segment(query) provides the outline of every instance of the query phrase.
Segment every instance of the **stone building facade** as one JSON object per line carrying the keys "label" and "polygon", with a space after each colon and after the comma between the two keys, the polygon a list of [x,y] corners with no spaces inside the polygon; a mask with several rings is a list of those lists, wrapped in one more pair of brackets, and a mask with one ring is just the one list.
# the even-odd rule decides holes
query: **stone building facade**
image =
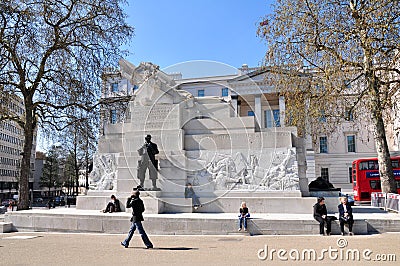
{"label": "stone building facade", "polygon": [[[0,122],[0,199],[9,199],[18,194],[18,181],[20,174],[20,163],[22,156],[21,154],[23,149],[24,139],[23,131],[18,124],[13,121],[5,120]],[[2,108],[6,108],[9,113],[19,116],[24,115],[24,110],[23,99],[16,97],[2,97],[0,104]],[[34,169],[34,165],[36,145],[36,135],[35,133],[31,157],[31,172],[33,173]],[[34,178],[32,174],[29,180],[29,186],[32,191],[33,189]]]}

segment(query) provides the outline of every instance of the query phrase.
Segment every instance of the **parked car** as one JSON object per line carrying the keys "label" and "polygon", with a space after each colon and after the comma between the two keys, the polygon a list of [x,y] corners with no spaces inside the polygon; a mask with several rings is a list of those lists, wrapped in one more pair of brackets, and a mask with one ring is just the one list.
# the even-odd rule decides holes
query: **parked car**
{"label": "parked car", "polygon": [[44,199],[43,201],[43,198],[36,198],[35,197],[34,202],[39,203],[43,203]]}
{"label": "parked car", "polygon": [[55,198],[54,202],[56,206],[65,206],[65,201],[64,196],[59,196]]}
{"label": "parked car", "polygon": [[348,202],[351,206],[354,206],[355,202],[354,197],[350,195],[346,194],[340,192],[339,195],[341,197],[346,197]]}
{"label": "parked car", "polygon": [[6,207],[8,207],[10,203],[10,202],[14,205],[18,204],[16,203],[18,202],[14,199],[6,199],[2,201],[2,205]]}
{"label": "parked car", "polygon": [[76,205],[76,196],[74,195],[68,195],[67,198],[67,205]]}

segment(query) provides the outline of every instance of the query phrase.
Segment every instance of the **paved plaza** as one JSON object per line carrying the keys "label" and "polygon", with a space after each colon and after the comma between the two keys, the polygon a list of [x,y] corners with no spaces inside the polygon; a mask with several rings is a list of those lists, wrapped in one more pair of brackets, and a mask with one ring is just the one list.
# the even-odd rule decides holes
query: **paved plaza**
{"label": "paved plaza", "polygon": [[[298,264],[307,265],[335,265],[339,263],[353,265],[398,265],[400,258],[400,233],[391,233],[357,236],[324,236],[314,235],[292,236],[247,236],[241,235],[219,236],[165,236],[153,235],[149,236],[154,245],[154,249],[146,250],[140,238],[136,233],[129,248],[124,248],[118,243],[125,238],[125,234],[86,234],[23,232],[0,234],[0,265],[294,265]],[[315,250],[315,260],[313,259],[312,250]],[[377,262],[377,259],[392,260]],[[299,260],[295,260],[297,253]],[[357,253],[361,256],[357,259]]]}

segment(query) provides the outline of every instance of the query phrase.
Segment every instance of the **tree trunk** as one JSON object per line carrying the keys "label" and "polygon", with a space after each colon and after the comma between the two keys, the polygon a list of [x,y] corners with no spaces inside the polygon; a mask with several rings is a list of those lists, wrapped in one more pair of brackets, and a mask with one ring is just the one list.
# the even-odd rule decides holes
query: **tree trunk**
{"label": "tree trunk", "polygon": [[23,129],[25,137],[24,141],[23,154],[22,158],[19,185],[19,195],[18,210],[24,210],[29,209],[29,179],[31,171],[30,167],[31,151],[32,153],[34,130],[35,132],[35,124],[32,107],[32,102],[27,102],[29,103],[25,103],[26,109],[26,114],[25,112],[26,119],[25,124]]}
{"label": "tree trunk", "polygon": [[382,192],[389,193],[397,193],[396,185],[394,177],[392,163],[391,164],[390,154],[387,142],[384,121],[383,119],[381,103],[379,93],[379,86],[372,72],[366,75],[367,85],[369,89],[371,97],[371,103],[372,117],[374,128],[374,137],[378,158],[379,171],[381,183]]}
{"label": "tree trunk", "polygon": [[85,139],[86,143],[85,160],[85,170],[86,168],[85,175],[85,184],[86,194],[89,189],[89,151],[89,134],[87,129]]}
{"label": "tree trunk", "polygon": [[379,119],[374,119],[375,126],[374,135],[376,148],[378,156],[378,161],[382,192],[389,193],[397,193],[396,185],[393,172],[392,164],[390,158],[390,154],[386,138],[384,124],[382,117]]}

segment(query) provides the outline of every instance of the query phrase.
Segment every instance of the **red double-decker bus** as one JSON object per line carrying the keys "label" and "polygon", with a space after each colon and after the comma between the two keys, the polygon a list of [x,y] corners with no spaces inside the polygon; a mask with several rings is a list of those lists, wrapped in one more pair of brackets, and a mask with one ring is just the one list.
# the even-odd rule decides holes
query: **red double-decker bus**
{"label": "red double-decker bus", "polygon": [[[371,201],[371,192],[381,192],[381,185],[377,158],[370,158],[366,159],[361,159],[355,160],[352,164],[352,175],[354,198],[357,201]],[[393,170],[396,182],[397,188],[398,193],[400,193],[400,156],[398,157],[393,157],[391,158]]]}

